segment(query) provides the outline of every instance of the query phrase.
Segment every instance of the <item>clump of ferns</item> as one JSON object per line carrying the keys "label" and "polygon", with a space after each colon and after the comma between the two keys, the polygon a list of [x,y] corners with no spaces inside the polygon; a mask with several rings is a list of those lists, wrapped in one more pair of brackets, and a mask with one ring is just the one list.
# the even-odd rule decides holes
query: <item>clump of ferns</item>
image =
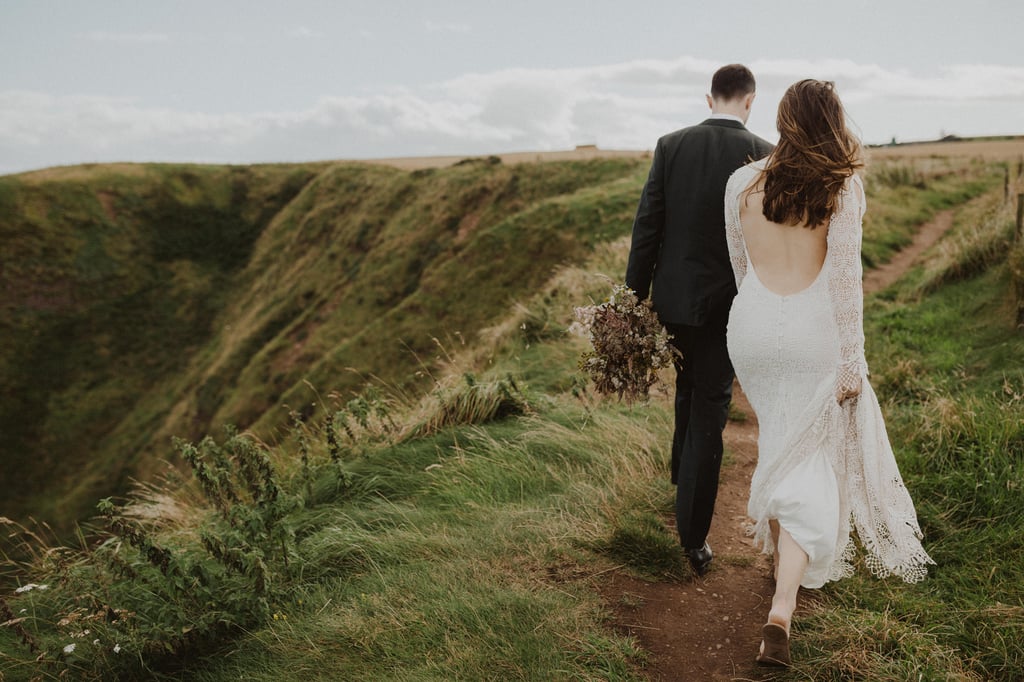
{"label": "clump of ferns", "polygon": [[[301,499],[284,491],[265,447],[250,437],[239,433],[232,427],[227,427],[227,440],[219,445],[208,435],[197,446],[182,440],[175,441],[177,448],[191,468],[204,493],[221,518],[222,524],[205,528],[200,535],[204,548],[219,563],[228,569],[251,580],[251,585],[258,595],[266,595],[269,578],[266,561],[279,561],[287,573],[295,559],[294,534],[285,518],[301,504]],[[308,445],[304,456],[308,469]]]}
{"label": "clump of ferns", "polygon": [[357,476],[352,471],[353,463],[375,448],[393,445],[399,429],[394,417],[396,400],[384,396],[372,385],[362,393],[346,401],[337,393],[329,394],[330,403],[325,403],[326,415],[318,421],[312,418],[317,403],[302,412],[295,410],[289,412],[291,424],[291,440],[294,444],[299,466],[295,478],[290,481],[291,488],[300,492],[302,504],[308,507],[342,498],[351,498],[364,494],[373,489],[377,477]]}
{"label": "clump of ferns", "polygon": [[[176,438],[175,446],[190,467],[208,505],[208,518],[199,526],[198,537],[201,553],[194,548],[175,548],[155,537],[151,530],[108,500],[100,501],[99,510],[106,519],[116,540],[133,548],[143,561],[133,563],[118,559],[110,566],[123,576],[154,584],[154,590],[180,602],[183,614],[202,612],[211,604],[216,604],[216,620],[225,624],[243,625],[270,616],[269,602],[276,582],[284,583],[299,570],[294,532],[286,517],[301,504],[301,498],[288,493],[282,486],[265,446],[229,427],[226,440],[220,444],[209,436],[195,444]],[[145,563],[154,570],[144,570]]]}
{"label": "clump of ferns", "polygon": [[330,395],[337,406],[328,416],[324,425],[329,457],[332,462],[338,463],[366,454],[369,447],[382,444],[388,445],[393,443],[399,427],[393,416],[394,410],[393,401],[386,399],[375,387],[371,386],[362,393],[342,404],[340,396],[334,393]]}

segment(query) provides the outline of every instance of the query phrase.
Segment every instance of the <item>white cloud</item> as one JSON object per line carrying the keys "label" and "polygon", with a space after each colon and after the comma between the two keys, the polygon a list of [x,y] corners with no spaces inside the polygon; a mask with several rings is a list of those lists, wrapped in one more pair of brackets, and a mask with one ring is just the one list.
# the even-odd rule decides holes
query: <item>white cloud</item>
{"label": "white cloud", "polygon": [[424,25],[428,32],[461,33],[468,33],[472,30],[471,26],[465,23],[446,21],[425,20]]}
{"label": "white cloud", "polygon": [[116,43],[127,44],[142,44],[165,43],[169,42],[170,38],[167,34],[151,32],[127,33],[122,33],[103,31],[92,31],[84,34],[87,39],[96,42]]}
{"label": "white cloud", "polygon": [[[605,148],[650,149],[659,135],[702,119],[707,112],[703,97],[717,63],[689,57],[670,60],[645,60],[581,68],[553,69],[512,69],[464,75],[424,87],[391,89],[364,96],[325,96],[307,106],[288,111],[212,113],[155,107],[130,97],[58,96],[35,92],[0,92],[0,173],[45,165],[108,160],[148,160],[230,162],[450,154],[480,154],[506,151],[564,149],[587,142]],[[749,127],[759,134],[774,139],[774,110],[786,86],[803,77],[833,79],[866,142],[935,138],[941,130],[964,135],[1022,133],[1018,112],[1024,107],[1024,66],[955,65],[925,75],[849,61],[760,60],[749,64],[757,77],[759,93]]]}
{"label": "white cloud", "polygon": [[807,61],[803,60],[763,60],[750,63],[750,67],[757,77],[759,86],[767,82],[774,85],[788,84],[798,77],[807,77],[834,80],[841,92],[856,92],[862,96],[876,96],[938,100],[965,100],[979,97],[1002,98],[1019,98],[1024,96],[1024,67],[995,65],[953,65],[939,68],[938,73],[929,75],[914,74],[904,69],[890,70],[876,64],[858,64],[848,60]]}
{"label": "white cloud", "polygon": [[312,29],[307,26],[298,26],[291,29],[288,33],[290,37],[302,39],[307,39],[320,37],[324,36],[322,32]]}
{"label": "white cloud", "polygon": [[262,127],[260,119],[236,114],[209,114],[142,107],[131,98],[94,96],[68,96],[60,97],[37,93],[16,91],[0,93],[0,145],[17,145],[36,146],[61,141],[92,144],[99,149],[115,148],[119,145],[161,139],[182,138],[236,144],[248,142]]}

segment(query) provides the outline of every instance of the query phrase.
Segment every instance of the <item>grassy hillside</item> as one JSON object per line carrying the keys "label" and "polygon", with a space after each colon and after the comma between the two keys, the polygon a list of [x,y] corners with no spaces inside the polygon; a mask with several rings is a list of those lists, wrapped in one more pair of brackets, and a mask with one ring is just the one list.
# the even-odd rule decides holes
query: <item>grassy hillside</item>
{"label": "grassy hillside", "polygon": [[344,393],[360,388],[371,375],[400,387],[425,385],[414,373],[435,366],[436,337],[448,343],[483,326],[515,298],[544,282],[556,265],[580,259],[596,244],[626,231],[643,168],[637,159],[506,166],[481,159],[446,169],[409,172],[360,164],[234,167],[148,165],[62,169],[0,178],[0,231],[5,247],[0,258],[4,345],[0,357],[0,409],[3,510],[9,516],[35,515],[62,528],[89,513],[99,496],[126,491],[129,475],[149,479],[165,457],[172,436],[196,438],[229,422],[271,438],[291,409],[307,411],[317,389]]}
{"label": "grassy hillside", "polygon": [[[673,499],[665,472],[671,427],[671,402],[663,397],[632,410],[584,391],[574,365],[584,343],[563,333],[575,304],[602,298],[624,270],[629,219],[645,168],[609,163],[514,169],[478,162],[427,175],[343,165],[320,169],[262,230],[247,263],[230,278],[231,301],[214,316],[211,336],[166,385],[182,388],[166,399],[181,425],[236,420],[275,437],[198,429],[176,448],[193,473],[147,484],[124,507],[104,506],[107,517],[77,549],[54,550],[27,536],[18,583],[46,585],[0,598],[0,671],[10,680],[67,675],[84,679],[348,679],[642,679],[644,655],[634,640],[606,628],[606,606],[595,588],[604,572],[624,565],[644,576],[680,575],[681,553],[659,519]],[[925,267],[867,305],[868,356],[898,457],[919,510],[928,548],[939,563],[930,579],[915,588],[859,578],[827,589],[822,606],[798,625],[798,667],[778,679],[1019,679],[1024,672],[1021,638],[1020,511],[1024,376],[1018,362],[1024,343],[1011,318],[1014,294],[1004,257],[1010,244],[1006,214],[996,200],[962,201],[1000,181],[993,168],[909,166],[886,182],[868,182],[872,224],[865,241],[874,249],[896,209],[924,217],[941,206],[958,205],[957,233],[940,244]],[[375,320],[407,332],[431,373],[416,391],[416,358],[397,368],[375,355],[391,338]],[[444,212],[459,189],[488,187],[477,212]],[[205,417],[196,421],[201,387],[214,376],[224,381]],[[356,396],[325,391],[372,372],[382,377]],[[356,248],[371,199],[388,217]],[[967,187],[956,201],[937,200],[934,188],[958,179]],[[304,419],[287,428],[277,399],[303,411]],[[419,270],[383,254],[405,252],[434,264]],[[362,280],[338,275],[338,262],[368,272]],[[363,307],[378,296],[392,304],[375,317]],[[414,281],[405,295],[386,293],[388,283]],[[556,185],[566,174],[585,174],[593,181]],[[271,409],[250,411],[247,392]],[[359,339],[371,350],[356,365]],[[268,389],[270,377],[297,377]]]}
{"label": "grassy hillside", "polygon": [[45,520],[63,522],[80,517],[102,494],[126,486],[125,477],[167,409],[140,409],[140,403],[155,402],[166,408],[171,381],[188,369],[189,357],[218,333],[213,321],[230,303],[229,292],[270,220],[318,173],[315,167],[274,166],[243,168],[156,165],[67,169],[0,178],[0,311],[0,332],[5,340],[0,349],[0,456],[4,463],[0,473],[4,515],[20,516],[30,511]]}

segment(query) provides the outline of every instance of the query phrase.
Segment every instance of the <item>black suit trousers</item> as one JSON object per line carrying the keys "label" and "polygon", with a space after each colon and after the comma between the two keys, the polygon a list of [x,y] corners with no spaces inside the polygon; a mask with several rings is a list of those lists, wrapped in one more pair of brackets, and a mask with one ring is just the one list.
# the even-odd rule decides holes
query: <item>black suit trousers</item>
{"label": "black suit trousers", "polygon": [[682,359],[676,359],[675,429],[672,446],[672,482],[676,484],[676,521],[682,547],[690,549],[701,548],[710,528],[717,492],[723,449],[722,433],[727,420],[734,376],[726,345],[726,329],[729,309],[712,312],[703,326],[665,325],[673,337],[672,343],[682,354]]}

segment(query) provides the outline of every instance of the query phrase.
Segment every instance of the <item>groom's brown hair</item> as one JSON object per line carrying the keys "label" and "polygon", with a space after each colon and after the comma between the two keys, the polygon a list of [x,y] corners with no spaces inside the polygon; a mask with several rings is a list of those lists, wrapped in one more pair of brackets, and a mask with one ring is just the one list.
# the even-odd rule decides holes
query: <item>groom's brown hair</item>
{"label": "groom's brown hair", "polygon": [[711,87],[711,96],[715,99],[721,101],[730,101],[754,92],[756,87],[754,76],[748,68],[741,64],[729,64],[718,69],[713,76]]}

